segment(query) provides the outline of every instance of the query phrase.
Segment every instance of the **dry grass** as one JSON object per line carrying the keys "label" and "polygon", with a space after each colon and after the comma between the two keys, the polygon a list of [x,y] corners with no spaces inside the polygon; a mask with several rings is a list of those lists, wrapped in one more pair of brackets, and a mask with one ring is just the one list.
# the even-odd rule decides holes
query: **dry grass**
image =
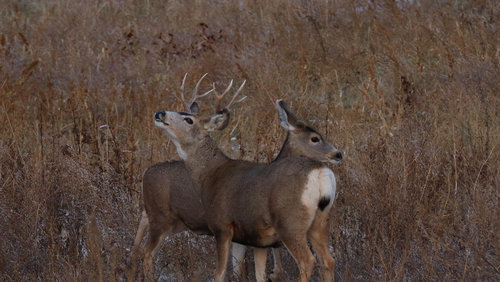
{"label": "dry grass", "polygon": [[[272,106],[275,98],[285,98],[298,114],[308,120],[347,153],[344,163],[333,168],[339,179],[339,195],[332,216],[331,239],[337,262],[336,277],[343,280],[500,280],[499,236],[500,138],[500,5],[495,1],[260,1],[144,1],[110,0],[67,1],[59,0],[26,1],[0,0],[0,134],[0,280],[123,280],[141,205],[140,185],[143,169],[163,159],[177,159],[174,148],[152,124],[152,114],[159,109],[181,109],[175,95],[184,72],[190,72],[190,84],[204,72],[209,72],[209,80],[224,84],[231,78],[248,80],[245,94],[252,98],[235,112],[233,123],[220,137],[222,147],[233,157],[264,161],[270,161],[284,138]],[[214,264],[212,239],[181,233],[164,244],[156,259],[157,273],[163,279],[210,279]],[[284,258],[289,280],[297,272],[291,257]],[[241,151],[230,151],[231,142],[240,143]]]}

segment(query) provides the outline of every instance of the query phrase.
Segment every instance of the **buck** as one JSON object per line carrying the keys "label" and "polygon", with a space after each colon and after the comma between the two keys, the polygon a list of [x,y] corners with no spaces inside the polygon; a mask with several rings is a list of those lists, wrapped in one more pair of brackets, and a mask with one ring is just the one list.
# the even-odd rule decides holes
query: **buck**
{"label": "buck", "polygon": [[[229,111],[231,104],[242,101],[236,99],[242,87],[240,87],[229,104],[212,115],[202,116],[184,112],[160,111],[155,114],[155,125],[163,130],[175,145],[194,187],[200,198],[203,209],[200,213],[204,226],[216,238],[217,260],[215,274],[215,281],[223,281],[230,247],[232,241],[242,244],[256,247],[256,261],[265,261],[265,248],[283,244],[289,251],[297,262],[301,281],[306,281],[310,278],[315,261],[308,244],[308,238],[322,265],[324,280],[333,280],[334,261],[328,249],[328,215],[335,197],[336,181],[333,172],[327,167],[326,162],[339,163],[342,157],[341,153],[332,146],[330,152],[313,159],[302,156],[290,156],[281,158],[269,164],[264,164],[230,159],[220,150],[209,136],[209,132],[225,129],[229,121]],[[294,124],[283,120],[281,124],[291,132],[302,129],[308,129],[316,134],[310,139],[312,143],[328,143],[312,129],[299,120]],[[216,95],[219,102],[228,90],[221,95]],[[193,219],[193,226],[200,222]],[[278,100],[278,106],[284,104]],[[283,155],[288,153],[282,149]]]}
{"label": "buck", "polygon": [[[149,235],[144,254],[144,271],[147,277],[151,277],[153,270],[152,258],[159,244],[165,236],[187,230],[200,234],[211,234],[204,217],[204,211],[202,207],[200,191],[193,184],[183,161],[168,161],[156,164],[146,170],[143,179],[143,194],[144,210],[142,214],[134,245],[133,257],[137,255],[145,230],[149,227]],[[325,155],[331,154],[337,150],[327,142],[324,142],[322,136],[299,120],[288,108],[282,100],[277,100],[277,106],[278,114],[282,125],[287,131],[287,137],[275,161],[290,156],[305,156],[315,159],[323,159]],[[196,94],[204,76],[196,83],[190,102],[185,102],[184,95],[185,75],[184,77],[181,87],[181,98],[186,106],[187,111],[192,115],[199,115],[199,109],[196,100],[210,93],[213,89],[201,95]],[[232,248],[233,262],[233,269],[237,277],[241,275],[241,266],[246,249],[244,245],[234,243]],[[265,281],[265,270],[266,252],[255,248],[255,265],[256,277],[258,281]],[[272,279],[277,278],[282,271],[280,257],[273,251],[275,261]],[[224,92],[221,97],[232,87],[232,81]]]}

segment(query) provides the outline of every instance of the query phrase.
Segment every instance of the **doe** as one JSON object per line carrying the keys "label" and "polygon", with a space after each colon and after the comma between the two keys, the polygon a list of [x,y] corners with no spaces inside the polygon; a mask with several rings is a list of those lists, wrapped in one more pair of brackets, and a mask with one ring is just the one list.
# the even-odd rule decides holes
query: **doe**
{"label": "doe", "polygon": [[[307,244],[308,238],[322,265],[324,280],[333,280],[334,261],[328,249],[328,217],[335,195],[336,183],[334,174],[324,162],[339,163],[343,155],[332,146],[333,150],[318,160],[300,156],[292,156],[280,159],[268,164],[262,164],[230,159],[219,149],[208,135],[209,131],[222,130],[227,126],[229,119],[229,108],[241,90],[241,86],[228,105],[215,114],[207,116],[200,116],[184,112],[161,111],[155,114],[155,125],[163,130],[176,146],[194,186],[198,190],[203,207],[202,216],[210,233],[215,236],[217,244],[217,265],[215,275],[216,281],[222,281],[224,277],[231,241],[260,248],[273,247],[283,242],[298,264],[301,281],[307,281],[311,275],[315,260]],[[299,121],[294,126],[288,122],[289,130],[309,127]],[[319,135],[310,142],[327,142]]]}

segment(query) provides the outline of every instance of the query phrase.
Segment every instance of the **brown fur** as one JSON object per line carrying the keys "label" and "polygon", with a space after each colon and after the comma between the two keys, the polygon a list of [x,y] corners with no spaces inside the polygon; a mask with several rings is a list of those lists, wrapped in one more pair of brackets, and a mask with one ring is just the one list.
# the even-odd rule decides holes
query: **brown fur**
{"label": "brown fur", "polygon": [[[164,236],[189,229],[199,234],[211,234],[202,207],[200,190],[192,181],[183,161],[171,161],[156,164],[147,169],[143,178],[143,198],[145,211],[143,214],[134,245],[133,257],[136,255],[148,222],[150,235],[145,250],[145,257],[149,260]],[[310,144],[311,135],[322,139],[321,135],[308,126],[296,126],[300,122],[282,102],[277,108],[287,115],[281,119],[291,118],[289,122],[297,127],[295,131],[289,131],[281,150],[275,162],[288,156],[297,156],[304,155],[316,159],[320,159],[337,150],[326,142],[319,144]],[[265,234],[255,240],[259,242],[273,236],[274,230],[269,223],[263,223],[259,228],[258,234]],[[278,275],[281,270],[281,264],[278,256],[274,272]],[[149,273],[152,269],[146,260],[145,267]],[[249,167],[254,165],[248,162]],[[236,231],[240,230],[237,226]]]}
{"label": "brown fur", "polygon": [[[218,254],[215,281],[221,281],[224,276],[228,253],[231,241],[259,247],[266,247],[281,242],[288,248],[298,263],[302,281],[308,281],[315,261],[307,244],[308,232],[317,233],[310,228],[318,228],[322,225],[312,225],[316,213],[310,214],[309,208],[302,204],[301,199],[309,173],[315,169],[326,167],[322,162],[301,156],[284,158],[268,165],[228,159],[207,135],[208,131],[219,130],[227,125],[228,113],[221,112],[209,117],[195,118],[187,125],[183,116],[174,112],[162,112],[157,114],[156,125],[163,129],[181,151],[185,152],[185,163],[196,186],[200,188],[205,214],[209,229],[216,236]],[[328,241],[319,242],[316,235],[316,246],[320,249],[322,265],[332,265],[324,255],[328,251]],[[327,213],[331,205],[320,213]],[[325,277],[334,275],[325,273]],[[334,156],[340,157],[337,151]],[[292,125],[291,130],[297,130]]]}

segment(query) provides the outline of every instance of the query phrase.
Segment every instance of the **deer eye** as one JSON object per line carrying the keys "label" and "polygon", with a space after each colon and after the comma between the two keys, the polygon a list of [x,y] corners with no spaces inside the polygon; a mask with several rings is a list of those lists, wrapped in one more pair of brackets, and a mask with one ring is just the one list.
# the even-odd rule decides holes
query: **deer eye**
{"label": "deer eye", "polygon": [[311,138],[311,141],[314,143],[316,143],[320,141],[321,140],[317,137],[315,136]]}
{"label": "deer eye", "polygon": [[191,125],[192,123],[193,125],[193,120],[190,118],[184,118],[184,119],[187,123]]}

